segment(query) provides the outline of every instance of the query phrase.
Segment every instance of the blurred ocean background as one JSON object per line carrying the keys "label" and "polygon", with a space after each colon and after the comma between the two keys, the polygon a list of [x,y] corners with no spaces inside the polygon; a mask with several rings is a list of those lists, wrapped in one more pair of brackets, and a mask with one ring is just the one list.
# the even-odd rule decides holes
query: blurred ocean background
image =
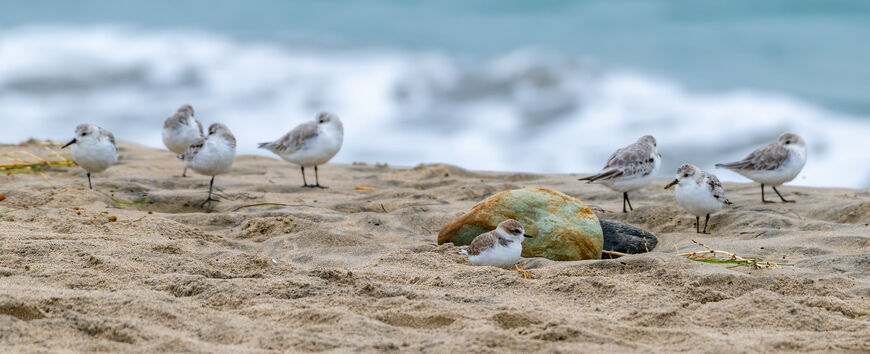
{"label": "blurred ocean background", "polygon": [[385,162],[396,166],[439,161],[471,169],[586,174],[600,169],[611,152],[645,134],[654,134],[666,162],[660,175],[670,177],[681,162],[692,162],[730,181],[747,181],[738,175],[712,168],[712,163],[736,160],[788,130],[802,135],[810,145],[809,163],[794,185],[870,187],[870,1],[743,0],[709,1],[596,0],[592,1],[452,0],[426,1],[277,1],[180,0],[128,1],[12,1],[0,0],[0,142],[16,143],[32,137],[67,141],[77,123],[88,122],[108,128],[118,138],[162,149],[161,122],[183,104],[192,104],[202,123],[224,122],[235,132],[241,153],[265,154],[255,143],[272,140],[324,109],[339,114],[345,125],[345,145],[333,162]]}

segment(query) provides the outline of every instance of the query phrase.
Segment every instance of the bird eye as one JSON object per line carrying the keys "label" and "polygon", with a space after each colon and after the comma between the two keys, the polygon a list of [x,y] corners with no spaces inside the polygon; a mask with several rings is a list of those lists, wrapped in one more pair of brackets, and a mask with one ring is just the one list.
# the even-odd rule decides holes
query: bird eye
{"label": "bird eye", "polygon": [[326,121],[322,119],[318,121],[320,122],[318,123],[323,123]]}
{"label": "bird eye", "polygon": [[514,229],[513,232],[514,233],[518,234],[521,233],[521,230],[517,229]]}
{"label": "bird eye", "polygon": [[687,177],[690,175],[688,173],[684,173],[683,176],[683,177]]}
{"label": "bird eye", "polygon": [[788,140],[784,142],[786,143],[784,144],[788,144],[792,143]]}

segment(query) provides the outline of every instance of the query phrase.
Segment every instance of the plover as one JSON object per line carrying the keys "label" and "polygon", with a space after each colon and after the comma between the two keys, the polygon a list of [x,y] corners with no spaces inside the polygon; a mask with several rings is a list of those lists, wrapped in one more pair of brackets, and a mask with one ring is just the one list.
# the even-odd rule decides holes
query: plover
{"label": "plover", "polygon": [[524,277],[529,278],[528,272],[520,269],[516,262],[521,258],[522,248],[522,242],[524,238],[531,238],[532,236],[525,233],[524,228],[520,222],[512,219],[509,219],[501,222],[495,230],[479,235],[474,239],[466,249],[460,251],[460,254],[467,255],[472,265],[479,266],[491,266],[503,268],[510,268],[512,265],[518,271],[523,273]]}
{"label": "plover", "polygon": [[200,174],[211,176],[208,197],[202,206],[211,201],[218,201],[212,198],[213,183],[216,176],[228,172],[233,163],[236,151],[236,141],[232,133],[227,126],[219,123],[215,123],[208,127],[208,135],[204,138],[200,138],[187,148],[186,152],[177,157],[185,161],[185,166]]}
{"label": "plover", "polygon": [[[710,215],[722,209],[723,205],[732,203],[725,196],[724,190],[720,182],[716,176],[708,173],[693,165],[689,164],[683,164],[677,171],[676,178],[664,187],[667,189],[676,185],[675,192],[675,197],[679,205],[691,214],[696,216],[696,232],[701,233],[706,233]],[[705,223],[702,232],[700,228],[700,217],[705,216]]]}
{"label": "plover", "polygon": [[[176,154],[183,154],[188,148],[192,144],[198,139],[203,137],[203,129],[202,125],[194,116],[194,111],[191,105],[184,105],[177,109],[175,114],[165,120],[162,132],[162,139],[165,146],[172,152]],[[181,176],[186,177],[187,166]]]}
{"label": "plover", "polygon": [[91,179],[91,174],[102,172],[117,162],[118,155],[114,137],[112,133],[96,125],[84,124],[79,124],[75,130],[75,137],[66,144],[62,146],[62,149],[72,145],[71,150],[72,159],[87,172],[89,188],[93,190]]}
{"label": "plover", "polygon": [[[343,138],[343,125],[338,116],[332,113],[322,112],[317,115],[315,120],[303,123],[299,125],[278,140],[267,143],[260,143],[259,148],[268,150],[276,154],[286,161],[300,165],[303,179],[303,187],[312,187],[325,188],[319,184],[317,166],[325,163],[335,156],[342,146]],[[314,185],[307,184],[304,170],[306,166],[314,168],[316,181]]]}
{"label": "plover", "polygon": [[807,155],[807,149],[805,141],[798,135],[791,133],[784,133],[778,137],[777,142],[756,150],[742,160],[734,162],[716,164],[715,166],[729,169],[761,184],[761,195],[763,203],[774,203],[765,199],[764,194],[764,185],[770,185],[783,202],[790,203],[795,201],[785,199],[779,192],[776,187],[792,180],[798,175],[806,163]]}
{"label": "plover", "polygon": [[615,191],[623,193],[623,212],[627,212],[626,203],[629,209],[633,210],[627,193],[637,190],[649,184],[654,178],[661,164],[661,156],[657,151],[657,143],[655,138],[649,134],[640,138],[636,142],[618,150],[610,156],[604,168],[597,174],[580,179],[589,183],[598,182]]}

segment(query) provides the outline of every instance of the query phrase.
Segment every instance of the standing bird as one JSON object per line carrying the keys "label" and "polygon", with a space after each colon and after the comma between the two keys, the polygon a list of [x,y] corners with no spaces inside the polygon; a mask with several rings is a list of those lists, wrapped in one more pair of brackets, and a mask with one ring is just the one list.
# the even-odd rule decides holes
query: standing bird
{"label": "standing bird", "polygon": [[[726,204],[732,204],[726,197],[719,179],[714,175],[710,174],[691,164],[683,164],[677,171],[676,179],[665,186],[665,190],[675,185],[675,196],[678,203],[683,209],[696,216],[696,232],[701,233],[707,233],[707,225],[710,218],[710,214],[719,211]],[[700,228],[700,217],[705,215],[705,223],[702,232]]]}
{"label": "standing bird", "polygon": [[598,174],[579,179],[588,183],[599,182],[614,191],[623,193],[623,212],[627,212],[626,203],[629,209],[633,210],[627,193],[637,190],[649,184],[654,178],[661,164],[661,154],[657,152],[657,141],[652,135],[645,135],[632,144],[618,150],[610,156],[605,166]]}
{"label": "standing bird", "polygon": [[117,162],[118,158],[117,150],[114,137],[112,133],[96,125],[84,124],[79,124],[75,130],[75,137],[61,148],[65,148],[71,145],[71,153],[73,160],[87,172],[89,188],[93,190],[91,179],[91,173],[98,173],[103,171]]}
{"label": "standing bird", "polygon": [[208,135],[204,138],[200,138],[188,147],[189,148],[177,158],[184,160],[185,166],[200,174],[211,176],[208,197],[202,206],[211,201],[218,201],[212,198],[212,193],[215,176],[222,174],[228,171],[233,163],[236,151],[236,141],[232,133],[227,126],[219,123],[215,123],[208,127]]}
{"label": "standing bird", "polygon": [[[327,188],[319,184],[317,166],[327,163],[341,148],[343,141],[343,125],[338,116],[332,113],[322,112],[317,115],[315,120],[303,123],[299,125],[278,140],[272,142],[259,144],[259,148],[268,150],[276,154],[286,161],[300,165],[303,179],[303,187],[310,187]],[[304,170],[306,166],[314,168],[316,181],[314,185],[307,184]]]}
{"label": "standing bird", "polygon": [[776,187],[792,180],[798,175],[806,163],[807,155],[807,149],[805,141],[798,135],[791,133],[784,133],[778,137],[777,142],[756,150],[742,160],[734,162],[716,164],[715,166],[729,169],[761,184],[761,196],[763,203],[774,203],[765,199],[764,194],[764,186],[769,184],[784,203],[792,203],[796,201],[784,199]]}
{"label": "standing bird", "polygon": [[522,251],[522,242],[524,238],[530,238],[534,236],[524,234],[524,228],[520,222],[512,219],[508,219],[500,223],[495,230],[479,235],[471,242],[467,249],[459,251],[459,253],[467,256],[472,265],[479,266],[493,266],[503,268],[510,268],[512,265],[528,279],[530,275],[524,270],[520,269],[516,263],[520,259]]}
{"label": "standing bird", "polygon": [[[194,116],[194,111],[191,105],[183,105],[178,109],[174,115],[165,120],[162,132],[162,139],[165,146],[172,152],[176,154],[183,154],[188,148],[192,144],[203,137],[203,129],[202,125]],[[181,176],[186,177],[187,166]]]}

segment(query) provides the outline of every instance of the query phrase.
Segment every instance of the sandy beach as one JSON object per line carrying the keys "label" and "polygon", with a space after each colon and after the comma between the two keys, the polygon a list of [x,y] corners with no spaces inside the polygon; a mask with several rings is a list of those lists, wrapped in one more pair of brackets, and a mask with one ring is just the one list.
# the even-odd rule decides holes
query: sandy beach
{"label": "sandy beach", "polygon": [[[399,351],[404,352],[650,352],[689,351],[720,352],[870,352],[870,191],[832,188],[781,187],[797,204],[761,204],[758,184],[724,184],[733,206],[711,217],[711,235],[695,234],[693,217],[678,208],[663,179],[632,195],[633,213],[621,213],[621,196],[603,187],[576,181],[582,175],[475,172],[442,164],[396,167],[365,163],[325,165],[320,170],[320,182],[329,189],[302,189],[299,168],[274,158],[238,155],[231,172],[214,180],[221,201],[201,208],[209,183],[205,176],[179,177],[183,165],[170,152],[119,142],[121,161],[105,172],[93,176],[95,191],[88,190],[84,172],[78,167],[52,167],[40,173],[2,176],[0,213],[0,347],[5,352],[68,351],[159,352]],[[656,233],[660,242],[651,253],[614,259],[568,262],[524,258],[521,263],[533,276],[527,280],[516,271],[471,266],[452,244],[436,246],[436,235],[443,225],[496,192],[523,187],[548,187],[587,202],[601,218],[628,223]],[[675,255],[675,247],[682,252],[702,249],[692,239],[714,248],[787,265],[775,270],[696,262]],[[22,150],[50,158],[44,146],[32,142],[0,147],[0,155]]]}

